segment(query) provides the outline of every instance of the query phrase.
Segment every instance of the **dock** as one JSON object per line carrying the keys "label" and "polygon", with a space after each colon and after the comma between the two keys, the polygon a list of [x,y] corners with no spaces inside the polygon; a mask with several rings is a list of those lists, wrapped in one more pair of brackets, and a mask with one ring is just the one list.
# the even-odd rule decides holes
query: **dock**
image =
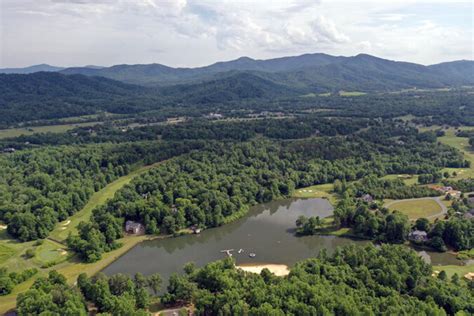
{"label": "dock", "polygon": [[228,257],[232,257],[232,253],[231,252],[235,250],[233,249],[227,249],[219,251],[222,253],[226,253]]}

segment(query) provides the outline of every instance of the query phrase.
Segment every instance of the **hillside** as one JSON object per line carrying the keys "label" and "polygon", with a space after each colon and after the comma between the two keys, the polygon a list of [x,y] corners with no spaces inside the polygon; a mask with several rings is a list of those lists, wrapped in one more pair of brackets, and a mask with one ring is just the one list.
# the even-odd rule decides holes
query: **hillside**
{"label": "hillside", "polygon": [[149,93],[146,88],[130,85],[104,78],[75,75],[68,76],[53,72],[39,72],[32,74],[0,74],[0,125],[29,120],[58,118],[62,117],[89,114],[105,110],[120,113],[125,113],[139,109],[143,99]]}
{"label": "hillside", "polygon": [[9,74],[26,74],[38,72],[54,72],[59,71],[64,69],[66,68],[61,67],[53,66],[46,64],[38,64],[40,65],[35,65],[27,67],[21,68],[6,68],[0,69],[0,73]]}
{"label": "hillside", "polygon": [[211,81],[228,76],[227,72],[249,72],[281,85],[287,85],[307,92],[357,89],[366,91],[393,90],[416,87],[421,88],[439,88],[448,86],[467,85],[474,83],[473,61],[460,61],[427,66],[412,63],[392,61],[364,54],[351,57],[338,57],[320,53],[263,60],[257,60],[245,57],[230,61],[216,63],[208,66],[195,68],[174,68],[159,64],[139,65],[118,65],[102,69],[80,68],[70,68],[60,71],[65,74],[82,74],[90,76],[101,76],[129,83],[151,86],[164,86]]}

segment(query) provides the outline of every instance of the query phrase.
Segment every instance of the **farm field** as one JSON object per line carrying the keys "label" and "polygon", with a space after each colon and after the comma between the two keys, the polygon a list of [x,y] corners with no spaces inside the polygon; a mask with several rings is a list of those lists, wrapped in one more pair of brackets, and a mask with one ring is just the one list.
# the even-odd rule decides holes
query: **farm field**
{"label": "farm field", "polygon": [[407,215],[411,220],[415,220],[422,217],[426,218],[434,216],[444,211],[437,201],[431,198],[427,198],[425,199],[418,199],[393,201],[386,203],[386,207],[391,210],[397,210]]}
{"label": "farm field", "polygon": [[18,128],[6,129],[0,130],[0,139],[22,136],[23,135],[31,135],[39,133],[45,133],[49,132],[54,133],[62,133],[75,128],[80,127],[95,126],[93,125],[101,124],[101,122],[83,122],[85,123],[66,124],[45,126],[41,126]]}

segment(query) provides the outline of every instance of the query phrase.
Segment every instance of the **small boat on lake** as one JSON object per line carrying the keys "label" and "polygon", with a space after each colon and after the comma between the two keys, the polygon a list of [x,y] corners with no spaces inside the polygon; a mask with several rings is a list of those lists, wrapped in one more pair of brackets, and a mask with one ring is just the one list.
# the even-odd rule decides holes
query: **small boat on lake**
{"label": "small boat on lake", "polygon": [[251,253],[250,252],[249,257],[253,258],[257,255],[255,253]]}

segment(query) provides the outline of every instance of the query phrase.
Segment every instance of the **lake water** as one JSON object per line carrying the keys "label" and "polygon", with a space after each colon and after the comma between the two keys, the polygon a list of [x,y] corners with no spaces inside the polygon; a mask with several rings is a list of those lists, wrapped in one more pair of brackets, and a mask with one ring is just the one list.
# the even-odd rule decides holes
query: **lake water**
{"label": "lake water", "polygon": [[[332,215],[334,209],[326,199],[285,199],[271,202],[253,207],[245,217],[239,220],[221,227],[206,230],[197,235],[187,235],[174,238],[160,239],[142,242],[102,271],[107,274],[124,273],[132,275],[138,271],[146,275],[158,272],[166,281],[173,272],[182,272],[183,265],[192,261],[198,266],[202,266],[209,262],[225,258],[226,254],[220,251],[227,249],[235,249],[232,253],[238,264],[256,264],[263,263],[284,264],[291,266],[298,261],[309,257],[316,256],[321,249],[327,249],[328,253],[332,253],[336,247],[351,244],[365,244],[369,241],[355,240],[332,236],[314,236],[296,237],[294,231],[296,219],[301,215],[326,217]],[[436,253],[424,252],[424,258],[430,260],[432,264],[459,264],[455,257],[446,253]],[[256,253],[254,258],[249,257],[249,253]],[[239,254],[239,248],[244,250]]]}

